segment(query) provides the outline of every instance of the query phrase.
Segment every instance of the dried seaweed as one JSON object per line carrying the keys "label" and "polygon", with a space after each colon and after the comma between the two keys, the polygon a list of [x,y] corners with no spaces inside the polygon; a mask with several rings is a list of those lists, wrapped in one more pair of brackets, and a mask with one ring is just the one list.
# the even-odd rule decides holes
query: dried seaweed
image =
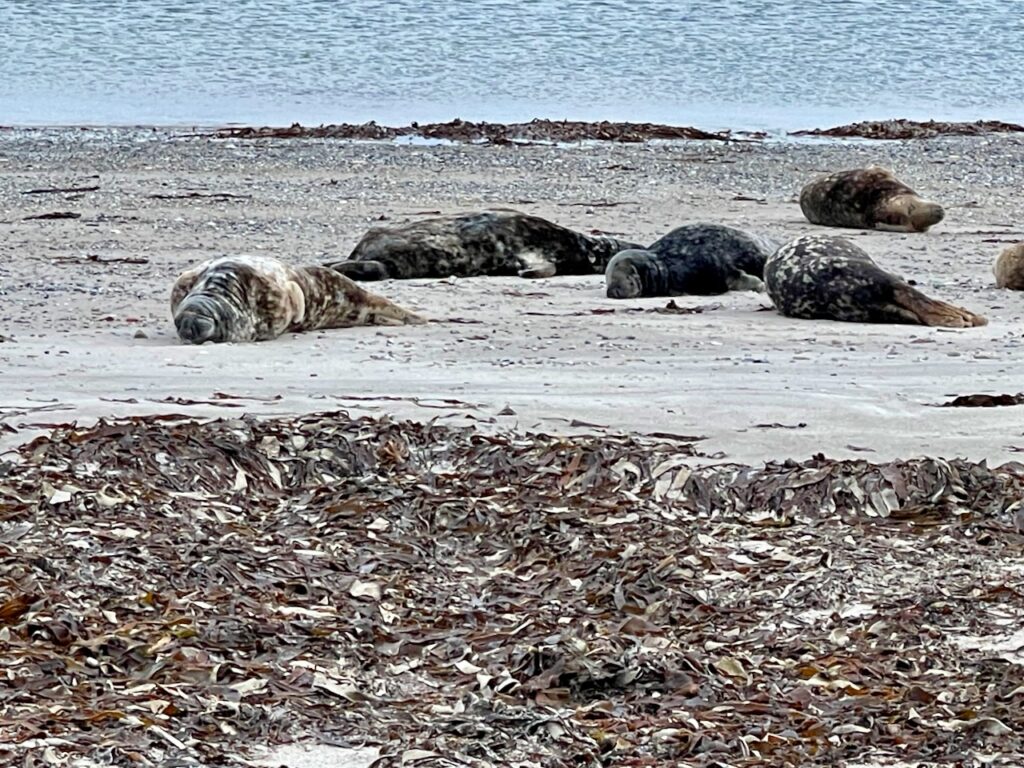
{"label": "dried seaweed", "polygon": [[991,407],[1012,406],[1024,404],[1024,393],[1019,393],[1014,395],[1008,394],[995,395],[989,394],[975,394],[958,396],[952,400],[941,404],[940,407]]}
{"label": "dried seaweed", "polygon": [[535,119],[529,122],[508,124],[464,121],[456,119],[445,123],[413,124],[398,127],[382,126],[373,121],[359,125],[345,124],[306,126],[295,123],[288,127],[226,127],[205,135],[217,138],[324,138],[378,140],[410,136],[466,142],[488,142],[494,144],[507,144],[525,142],[571,142],[588,140],[637,143],[653,139],[674,139],[738,141],[730,132],[710,132],[691,127],[666,125],[649,123],[562,121]]}
{"label": "dried seaweed", "polygon": [[76,219],[81,218],[81,214],[76,212],[64,211],[54,211],[35,215],[31,215],[23,217],[23,220],[48,220],[71,219]]}
{"label": "dried seaweed", "polygon": [[788,134],[795,136],[855,137],[886,140],[897,140],[930,138],[942,135],[975,135],[997,133],[1024,132],[1024,126],[1007,122],[990,120],[970,122],[946,122],[930,120],[925,122],[901,119],[878,121],[866,121],[825,129],[799,130]]}
{"label": "dried seaweed", "polygon": [[702,466],[693,443],[608,436],[501,433],[350,416],[340,411],[291,419],[197,421],[164,416],[65,426],[20,448],[18,460],[0,465],[0,754],[4,764],[63,765],[82,757],[115,765],[211,765],[234,761],[254,746],[307,738],[383,748],[379,766],[830,766],[873,757],[968,764],[980,753],[994,765],[1019,765],[1024,751],[1024,668],[959,641],[1014,632],[1024,611],[1023,571],[998,565],[1019,561],[1021,538],[1011,520],[1024,491],[1024,467],[927,458],[883,464],[815,458],[805,462]]}

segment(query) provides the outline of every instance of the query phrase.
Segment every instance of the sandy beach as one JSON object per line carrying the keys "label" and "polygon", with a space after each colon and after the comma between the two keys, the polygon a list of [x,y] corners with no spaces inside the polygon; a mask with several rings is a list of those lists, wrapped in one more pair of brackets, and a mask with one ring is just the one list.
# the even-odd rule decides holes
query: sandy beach
{"label": "sandy beach", "polygon": [[[817,454],[882,460],[927,455],[1003,461],[1016,457],[1024,439],[1015,408],[936,408],[958,394],[1018,392],[1017,359],[1024,344],[1024,300],[994,286],[990,264],[1006,243],[1024,239],[1020,135],[936,138],[924,141],[591,143],[566,146],[407,145],[321,140],[215,140],[167,130],[50,130],[0,131],[0,402],[5,449],[54,424],[103,416],[173,411],[200,416],[245,412],[280,414],[339,409],[547,431],[663,432],[705,436],[703,460],[749,462]],[[817,229],[803,219],[795,198],[803,182],[818,173],[871,162],[889,164],[921,193],[946,205],[947,219],[925,235],[847,232],[882,265],[914,279],[925,292],[987,315],[989,326],[965,331],[789,320],[771,311],[767,296],[750,293],[677,299],[691,314],[661,313],[665,299],[618,301],[605,298],[601,276],[526,281],[512,278],[385,282],[374,288],[437,321],[427,326],[397,329],[365,328],[290,336],[264,344],[187,347],[177,342],[166,305],[170,284],[183,267],[222,254],[265,253],[297,264],[343,257],[369,226],[494,205],[514,207],[580,229],[651,241],[681,223],[711,219],[784,239]],[[26,217],[67,211],[79,218],[34,220]],[[29,194],[33,189],[92,188],[86,192]]]}

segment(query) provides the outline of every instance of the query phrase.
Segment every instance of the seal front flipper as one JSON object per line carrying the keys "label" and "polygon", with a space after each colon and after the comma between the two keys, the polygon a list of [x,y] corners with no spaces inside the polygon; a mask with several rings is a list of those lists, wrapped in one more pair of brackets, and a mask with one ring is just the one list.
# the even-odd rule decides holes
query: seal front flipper
{"label": "seal front flipper", "polygon": [[936,327],[952,327],[957,328],[983,326],[987,324],[987,318],[967,310],[939,300],[931,299],[911,286],[905,284],[894,287],[891,311],[905,322],[909,322]]}
{"label": "seal front flipper", "polygon": [[385,280],[390,278],[390,273],[382,262],[374,260],[346,260],[342,261],[327,263],[326,266],[354,280],[371,281]]}
{"label": "seal front flipper", "polygon": [[726,280],[729,291],[748,291],[765,292],[765,287],[764,283],[760,278],[738,270],[730,274]]}

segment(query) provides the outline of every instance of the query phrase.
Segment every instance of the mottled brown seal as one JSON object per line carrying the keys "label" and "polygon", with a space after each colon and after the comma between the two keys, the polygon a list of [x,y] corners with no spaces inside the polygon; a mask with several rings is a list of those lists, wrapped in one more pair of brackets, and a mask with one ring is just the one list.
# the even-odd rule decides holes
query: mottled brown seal
{"label": "mottled brown seal", "polygon": [[902,279],[883,270],[863,250],[842,237],[809,235],[800,237],[784,245],[768,258],[764,273],[767,292],[781,314],[791,317],[870,323],[902,323],[952,327],[985,326],[985,318],[969,311],[926,296]]}
{"label": "mottled brown seal", "polygon": [[1016,290],[1024,290],[1024,243],[1018,243],[1003,250],[995,262],[993,270],[996,278],[996,283],[998,287]]}
{"label": "mottled brown seal", "polygon": [[801,209],[809,222],[826,226],[908,232],[923,232],[943,219],[945,211],[939,204],[922,199],[908,186],[896,178],[890,170],[879,166],[872,166],[865,168],[848,170],[821,177],[803,187],[800,197]]}
{"label": "mottled brown seal", "polygon": [[723,225],[698,223],[677,227],[644,250],[622,250],[611,259],[605,272],[607,297],[614,298],[720,294],[732,290],[764,291],[762,279],[765,260],[776,249],[777,244],[741,230]]}
{"label": "mottled brown seal", "polygon": [[258,341],[275,338],[283,333],[364,325],[393,325],[423,323],[423,319],[380,296],[366,291],[340,273],[323,266],[292,267],[272,258],[247,256],[212,259],[184,272],[177,278],[171,293],[171,308],[176,328],[181,339],[189,343]]}
{"label": "mottled brown seal", "polygon": [[495,210],[435,217],[396,226],[375,228],[366,233],[346,260],[328,263],[330,267],[354,279],[365,280],[513,275],[530,278],[550,277],[556,274],[601,274],[612,256],[622,250],[643,246],[609,237],[585,235],[538,217],[507,209]]}

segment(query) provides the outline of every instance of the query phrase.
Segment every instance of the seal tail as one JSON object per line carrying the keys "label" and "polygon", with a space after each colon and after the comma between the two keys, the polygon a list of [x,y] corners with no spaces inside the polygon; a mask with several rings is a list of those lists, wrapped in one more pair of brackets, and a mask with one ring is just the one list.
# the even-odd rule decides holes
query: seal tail
{"label": "seal tail", "polygon": [[895,313],[905,322],[910,322],[928,326],[961,328],[983,326],[987,324],[987,318],[967,310],[939,300],[931,299],[911,286],[905,284],[894,288],[893,302]]}
{"label": "seal tail", "polygon": [[384,280],[390,277],[389,271],[382,262],[374,260],[343,260],[323,265],[338,272],[353,280],[372,281]]}
{"label": "seal tail", "polygon": [[618,253],[625,250],[645,250],[646,246],[603,235],[591,236],[583,235],[587,246],[588,258],[597,273],[603,273],[611,259]]}

